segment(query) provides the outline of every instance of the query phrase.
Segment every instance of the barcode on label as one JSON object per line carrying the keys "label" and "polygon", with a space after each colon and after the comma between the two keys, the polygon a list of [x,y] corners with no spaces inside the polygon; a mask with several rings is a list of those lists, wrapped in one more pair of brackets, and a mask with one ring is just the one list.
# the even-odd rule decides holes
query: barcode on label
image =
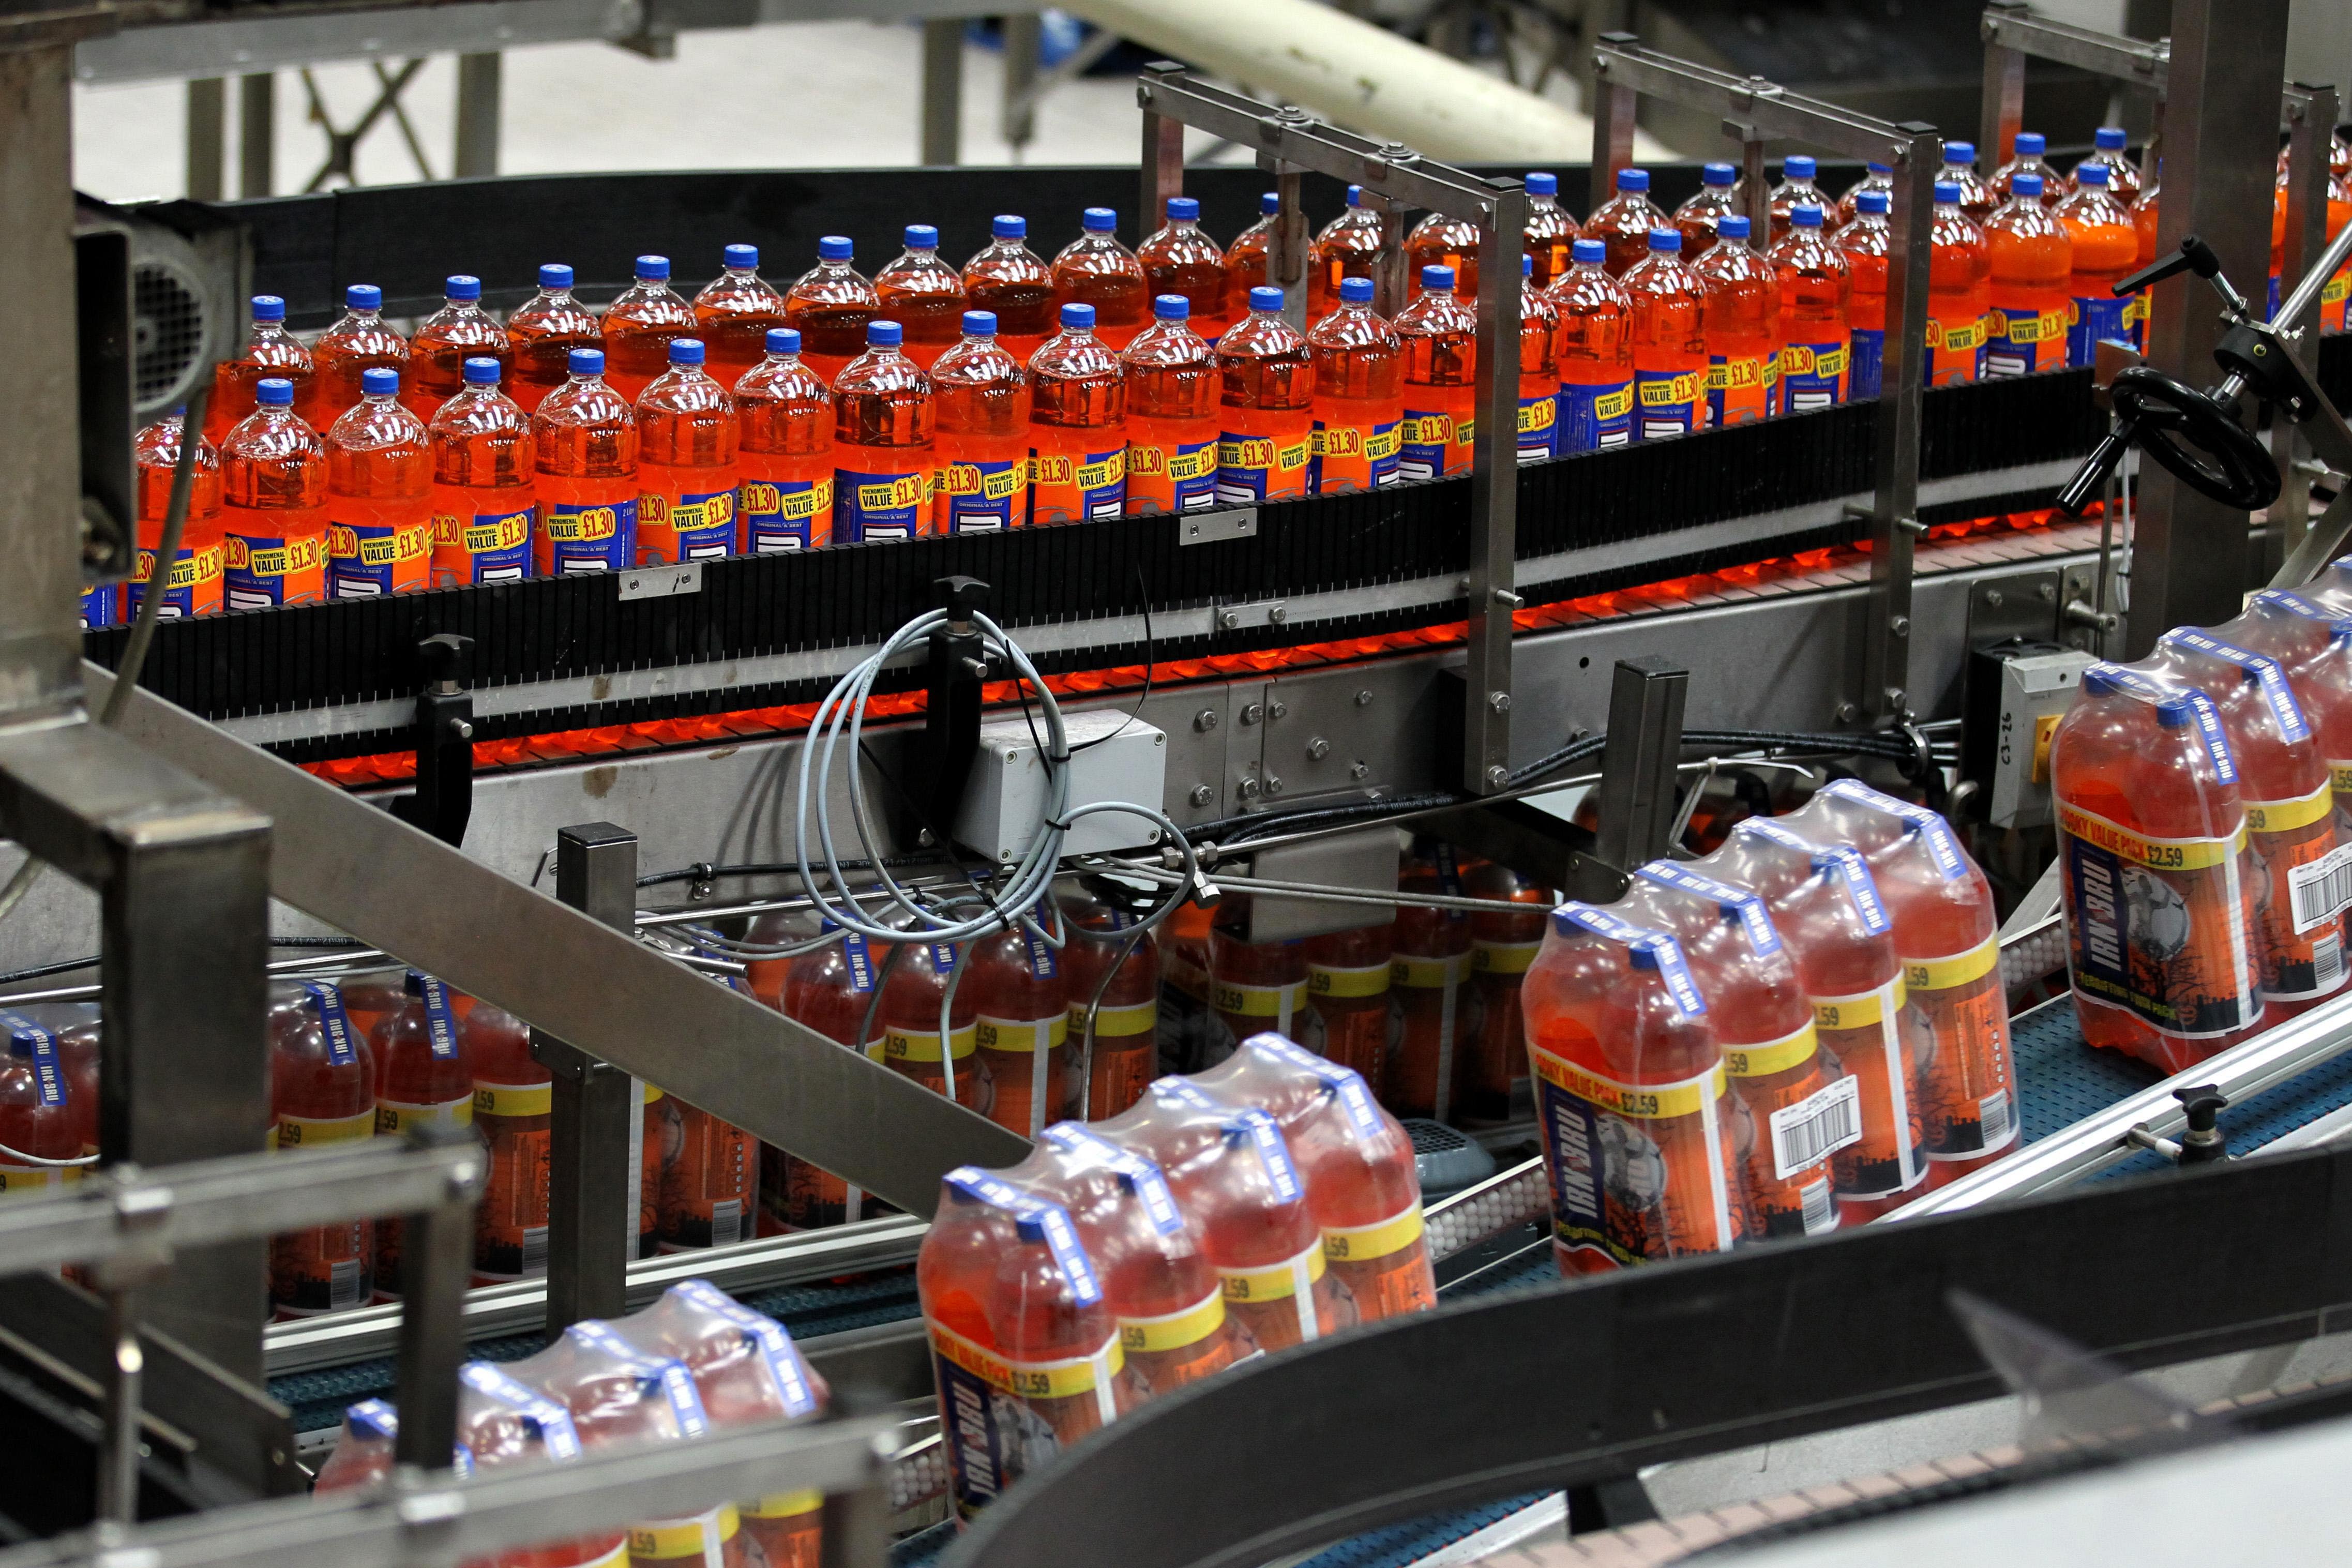
{"label": "barcode on label", "polygon": [[736,1245],[741,1238],[742,1202],[739,1199],[714,1202],[711,1222],[711,1246],[725,1247]]}
{"label": "barcode on label", "polygon": [[1771,1113],[1770,1121],[1776,1179],[1788,1180],[1862,1138],[1858,1080],[1843,1078],[1803,1100]]}
{"label": "barcode on label", "polygon": [[2012,1111],[2011,1092],[2004,1089],[1979,1100],[1980,1147],[1986,1150],[1998,1149],[2008,1141],[2011,1133]]}
{"label": "barcode on label", "polygon": [[549,1226],[524,1227],[522,1234],[521,1262],[520,1272],[525,1276],[541,1274],[547,1270],[549,1252]]}
{"label": "barcode on label", "polygon": [[2340,931],[2331,931],[2314,940],[2314,988],[2324,991],[2340,983],[2345,968]]}
{"label": "barcode on label", "polygon": [[352,1258],[331,1261],[331,1265],[330,1299],[331,1309],[340,1310],[362,1305],[364,1301],[363,1289],[362,1260]]}
{"label": "barcode on label", "polygon": [[1836,1228],[1838,1217],[1832,1194],[1830,1178],[1825,1174],[1800,1189],[1803,1234],[1810,1236],[1827,1233]]}
{"label": "barcode on label", "polygon": [[2352,902],[2352,844],[2343,845],[2316,859],[2289,869],[2293,919],[2298,934],[2337,918]]}

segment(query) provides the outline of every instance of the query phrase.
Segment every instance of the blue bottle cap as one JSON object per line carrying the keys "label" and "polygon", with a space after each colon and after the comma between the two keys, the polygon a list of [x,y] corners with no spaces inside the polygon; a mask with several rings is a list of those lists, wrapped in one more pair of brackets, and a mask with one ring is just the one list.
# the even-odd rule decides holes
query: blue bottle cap
{"label": "blue bottle cap", "polygon": [[1533,258],[1531,253],[1522,252],[1522,278],[1530,278],[1532,274]]}
{"label": "blue bottle cap", "polygon": [[1974,144],[1967,142],[1948,141],[1943,142],[1943,161],[1946,165],[1973,167],[1977,152]]}
{"label": "blue bottle cap", "polygon": [[1525,176],[1523,183],[1526,192],[1530,195],[1557,196],[1558,180],[1555,174],[1543,172],[1531,172]]}
{"label": "blue bottle cap", "polygon": [[1734,184],[1738,177],[1738,172],[1734,165],[1724,162],[1709,162],[1702,164],[1702,183],[1705,187],[1728,187]]}
{"label": "blue bottle cap", "polygon": [[1882,175],[1891,174],[1892,171],[1891,165],[1875,162],[1867,162],[1865,165],[1866,170],[1870,174]]}
{"label": "blue bottle cap", "polygon": [[1188,297],[1175,294],[1161,294],[1155,297],[1153,306],[1155,319],[1166,321],[1184,321],[1189,320],[1190,303]]}
{"label": "blue bottle cap", "polygon": [[1257,312],[1279,311],[1283,307],[1285,300],[1284,289],[1270,286],[1255,286],[1250,289],[1249,300],[1251,310]]}
{"label": "blue bottle cap", "polygon": [[937,249],[939,243],[939,231],[933,225],[913,224],[905,227],[903,237],[906,247],[909,249]]}
{"label": "blue bottle cap", "polygon": [[992,219],[992,234],[997,239],[1016,239],[1024,238],[1026,234],[1026,224],[1025,217],[1014,215],[998,215]]}
{"label": "blue bottle cap", "polygon": [[724,266],[730,270],[755,270],[760,263],[760,253],[757,247],[746,244],[731,244],[725,247],[723,254]]}
{"label": "blue bottle cap", "polygon": [[396,371],[389,367],[366,368],[362,374],[362,390],[365,396],[383,396],[395,395],[399,389],[399,376]]}
{"label": "blue bottle cap", "polygon": [[1866,190],[1857,194],[1856,200],[1857,211],[1864,214],[1883,215],[1890,211],[1891,204],[1889,193],[1883,191]]}
{"label": "blue bottle cap", "polygon": [[467,358],[462,364],[462,379],[467,385],[496,386],[502,377],[499,361],[494,358],[478,356]]}
{"label": "blue bottle cap", "polygon": [[569,374],[575,376],[601,376],[604,369],[604,354],[600,349],[574,348],[568,353],[567,364]]}
{"label": "blue bottle cap", "polygon": [[354,311],[372,312],[380,310],[383,298],[381,288],[373,285],[356,284],[348,287],[345,295],[347,308]]}
{"label": "blue bottle cap", "polygon": [[1115,210],[1108,207],[1088,207],[1084,210],[1082,216],[1082,227],[1087,233],[1108,233],[1116,231],[1117,216]]}
{"label": "blue bottle cap", "polygon": [[818,244],[818,253],[821,259],[826,261],[847,261],[854,256],[854,243],[849,237],[839,236],[820,237]]}
{"label": "blue bottle cap", "polygon": [[2126,131],[2123,127],[2106,126],[2098,128],[2095,133],[2095,146],[2102,151],[2121,151],[2127,145]]}
{"label": "blue bottle cap", "polygon": [[635,276],[638,280],[652,281],[667,280],[671,276],[671,264],[667,257],[656,255],[641,255],[635,259]]}
{"label": "blue bottle cap", "polygon": [[800,331],[795,328],[769,328],[764,340],[766,353],[772,354],[794,355],[801,352],[802,340]]}
{"label": "blue bottle cap", "polygon": [[1959,181],[1939,180],[1934,184],[1934,198],[1937,204],[1957,205],[1962,200],[1963,190]]}
{"label": "blue bottle cap", "polygon": [[257,404],[262,406],[290,406],[293,400],[293,384],[289,378],[270,377],[262,380],[257,384],[256,395]]}
{"label": "blue bottle cap", "polygon": [[2110,172],[2106,164],[2086,162],[2078,165],[2074,174],[2078,185],[2104,189],[2110,184]]}
{"label": "blue bottle cap", "polygon": [[1422,269],[1421,283],[1426,292],[1451,292],[1455,287],[1455,273],[1453,268],[1442,265],[1428,265]]}
{"label": "blue bottle cap", "polygon": [[2041,133],[2021,131],[2014,139],[2014,152],[2017,156],[2040,158],[2045,153],[2047,145],[2045,137]]}
{"label": "blue bottle cap", "polygon": [[903,327],[895,321],[876,320],[868,321],[866,340],[869,348],[898,348],[903,342]]}
{"label": "blue bottle cap", "polygon": [[1339,287],[1339,297],[1343,303],[1360,305],[1370,304],[1376,292],[1374,281],[1369,278],[1351,277],[1342,279]]}
{"label": "blue bottle cap", "polygon": [[1650,250],[1654,253],[1679,254],[1681,247],[1681,235],[1677,228],[1653,227],[1649,232],[1648,242]]}
{"label": "blue bottle cap", "polygon": [[448,277],[445,283],[445,297],[451,301],[468,302],[478,300],[482,289],[480,279],[471,275],[459,274]]}
{"label": "blue bottle cap", "polygon": [[1261,216],[1270,216],[1279,212],[1280,199],[1277,192],[1265,192],[1261,197]]}
{"label": "blue bottle cap", "polygon": [[674,365],[699,365],[705,363],[706,353],[705,344],[699,340],[691,338],[678,338],[671,341],[668,346],[667,356],[668,363]]}
{"label": "blue bottle cap", "polygon": [[992,339],[998,332],[998,319],[995,312],[987,310],[968,310],[961,314],[961,331],[965,336]]}
{"label": "blue bottle cap", "polygon": [[542,289],[554,290],[568,290],[573,287],[574,272],[572,267],[562,264],[542,264],[538,270],[538,283]]}
{"label": "blue bottle cap", "polygon": [[1650,174],[1646,169],[1633,167],[1619,170],[1616,180],[1616,189],[1622,192],[1647,192],[1650,188]]}
{"label": "blue bottle cap", "polygon": [[1811,180],[1817,175],[1817,164],[1814,158],[1801,154],[1790,154],[1783,162],[1783,179],[1789,181],[1800,179]]}
{"label": "blue bottle cap", "polygon": [[1571,243],[1572,260],[1579,265],[1601,265],[1605,263],[1607,251],[1605,242],[1598,239],[1580,238]]}
{"label": "blue bottle cap", "polygon": [[1359,184],[1351,184],[1347,187],[1346,205],[1352,208],[1362,205],[1362,187]]}
{"label": "blue bottle cap", "polygon": [[2038,198],[2042,194],[2043,183],[2042,175],[2032,174],[2021,174],[2013,178],[2011,187],[2012,196]]}
{"label": "blue bottle cap", "polygon": [[1801,203],[1793,205],[1790,212],[1790,221],[1794,226],[1819,228],[1824,221],[1822,206],[1810,203]]}
{"label": "blue bottle cap", "polygon": [[1200,210],[1198,200],[1188,196],[1175,196],[1168,199],[1166,205],[1166,216],[1171,222],[1194,222],[1198,220]]}
{"label": "blue bottle cap", "polygon": [[1096,308],[1089,304],[1074,302],[1064,304],[1060,309],[1059,319],[1062,328],[1066,331],[1092,331],[1096,325],[1097,314]]}
{"label": "blue bottle cap", "polygon": [[184,419],[186,413],[186,405],[181,404],[173,406],[169,412],[169,416],[175,419]]}
{"label": "blue bottle cap", "polygon": [[282,297],[271,295],[256,295],[251,300],[252,319],[258,323],[278,322],[284,320],[286,313],[286,303]]}
{"label": "blue bottle cap", "polygon": [[1718,237],[1727,239],[1746,239],[1751,235],[1752,222],[1747,216],[1738,214],[1726,214],[1718,219],[1716,227]]}

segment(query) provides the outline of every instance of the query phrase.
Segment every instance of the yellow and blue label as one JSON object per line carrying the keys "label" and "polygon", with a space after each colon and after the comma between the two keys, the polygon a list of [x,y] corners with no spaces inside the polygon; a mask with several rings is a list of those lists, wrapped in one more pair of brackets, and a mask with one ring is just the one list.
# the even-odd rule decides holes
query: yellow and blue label
{"label": "yellow and blue label", "polygon": [[[216,608],[220,602],[220,585],[225,568],[225,547],[216,542],[200,547],[182,546],[177,552],[163,590],[163,599],[158,610],[159,618],[185,618],[195,615],[198,603]],[[153,573],[156,552],[143,548],[138,552],[134,578],[121,585],[124,616],[135,617],[144,598],[147,582]]]}
{"label": "yellow and blue label", "polygon": [[625,570],[635,565],[636,501],[633,500],[589,504],[561,502],[545,504],[541,527],[550,545],[553,574]]}
{"label": "yellow and blue label", "polygon": [[1561,383],[1558,395],[1556,453],[1562,456],[1626,446],[1632,439],[1633,383],[1629,380],[1609,383]]}
{"label": "yellow and blue label", "polygon": [[1434,479],[1444,474],[1457,449],[1467,449],[1475,439],[1471,421],[1457,421],[1447,412],[1422,410],[1405,407],[1400,431],[1399,473],[1402,479],[1414,480]]}
{"label": "yellow and blue label", "polygon": [[81,596],[79,617],[81,629],[87,630],[114,626],[120,618],[118,584],[107,584],[95,585],[85,590]]}
{"label": "yellow and blue label", "polygon": [[722,558],[736,552],[738,512],[737,492],[731,487],[722,489],[683,493],[674,498],[661,498],[669,521],[677,534],[679,561],[686,562]]}
{"label": "yellow and blue label", "polygon": [[1780,412],[1792,415],[1829,407],[1845,400],[1849,347],[1844,340],[1830,342],[1788,343],[1781,352]]}
{"label": "yellow and blue label", "polygon": [[1548,459],[1555,455],[1558,423],[1557,393],[1536,397],[1521,396],[1518,402],[1517,419],[1517,461],[1525,463]]}
{"label": "yellow and blue label", "polygon": [[1636,368],[1633,389],[1639,414],[1636,438],[1645,441],[1685,433],[1695,428],[1700,389],[1700,373],[1686,371],[1651,370]]}
{"label": "yellow and blue label", "polygon": [[949,464],[942,469],[942,483],[948,504],[945,531],[952,533],[1003,531],[1025,521],[1027,512],[1027,463],[1021,459],[960,461]]}
{"label": "yellow and blue label", "polygon": [[1780,357],[1777,352],[1762,355],[1710,355],[1706,382],[1709,428],[1763,420],[1771,413],[1780,372]]}
{"label": "yellow and blue label", "polygon": [[1126,449],[1123,446],[1110,450],[1078,454],[1032,451],[1029,467],[1033,489],[1032,509],[1041,521],[1060,521],[1071,516],[1088,520],[1116,518],[1124,511],[1126,485]]}
{"label": "yellow and blue label", "polygon": [[924,521],[932,501],[932,475],[929,469],[879,474],[842,468],[836,471],[835,539],[845,542],[911,540],[924,531]]}
{"label": "yellow and blue label", "polygon": [[1130,444],[1127,455],[1127,477],[1129,481],[1143,481],[1147,489],[1154,480],[1167,484],[1171,491],[1170,509],[1176,511],[1210,509],[1215,505],[1218,472],[1219,443],[1212,440],[1164,444],[1150,442]]}
{"label": "yellow and blue label", "polygon": [[2070,309],[2035,310],[1994,306],[1986,318],[1989,332],[1983,373],[1991,376],[2016,376],[2062,367],[2066,362]]}
{"label": "yellow and blue label", "polygon": [[328,535],[329,596],[336,599],[378,597],[394,592],[398,577],[421,575],[421,563],[428,553],[432,529],[429,521],[404,527],[373,524],[331,523]]}
{"label": "yellow and blue label", "polygon": [[1293,438],[1222,432],[1217,447],[1216,493],[1218,500],[1232,505],[1244,505],[1267,499],[1304,494],[1312,446],[1311,431],[1303,431]]}
{"label": "yellow and blue label", "polygon": [[327,544],[323,535],[288,537],[230,533],[225,539],[225,592],[228,609],[259,608],[289,603],[287,582],[289,577],[322,566]]}
{"label": "yellow and blue label", "polygon": [[2112,339],[2137,343],[2130,318],[2131,307],[2139,302],[2137,297],[2118,300],[2110,296],[2073,297],[2067,340],[2067,364],[2083,367],[2095,363],[2096,342]]}
{"label": "yellow and blue label", "polygon": [[749,552],[756,554],[783,552],[812,548],[814,526],[821,521],[829,522],[834,506],[835,481],[831,477],[809,480],[746,480],[740,488],[739,499]]}
{"label": "yellow and blue label", "polygon": [[1312,430],[1308,479],[1310,493],[1321,492],[1326,464],[1353,466],[1360,462],[1366,468],[1365,488],[1378,488],[1397,482],[1402,442],[1400,421],[1390,421],[1370,425],[1328,425],[1318,419]]}
{"label": "yellow and blue label", "polygon": [[1882,392],[1885,332],[1879,329],[1853,328],[1849,336],[1849,398],[1856,401],[1877,398]]}
{"label": "yellow and blue label", "polygon": [[433,520],[437,546],[462,552],[465,557],[463,584],[518,581],[530,576],[531,508],[490,512],[476,511],[465,516],[444,512]]}

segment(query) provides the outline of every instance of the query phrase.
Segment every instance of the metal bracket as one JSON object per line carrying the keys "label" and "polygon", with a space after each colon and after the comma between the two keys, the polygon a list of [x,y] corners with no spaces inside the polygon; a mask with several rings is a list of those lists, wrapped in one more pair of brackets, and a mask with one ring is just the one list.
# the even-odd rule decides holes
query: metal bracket
{"label": "metal bracket", "polygon": [[1606,745],[1602,755],[1596,853],[1603,863],[1624,872],[1671,852],[1677,802],[1675,793],[1688,676],[1686,668],[1654,655],[1617,661],[1613,673]]}
{"label": "metal bracket", "polygon": [[1285,601],[1266,600],[1236,605],[1220,605],[1213,613],[1215,630],[1229,631],[1281,626],[1286,623],[1287,612]]}
{"label": "metal bracket", "polygon": [[416,790],[394,796],[387,804],[395,816],[456,847],[462,847],[472,807],[474,702],[466,684],[472,638],[444,632],[423,639],[417,647],[425,679],[417,697],[415,730]]}
{"label": "metal bracket", "polygon": [[1179,515],[1179,546],[1188,546],[1255,537],[1258,531],[1258,508],[1247,507]]}

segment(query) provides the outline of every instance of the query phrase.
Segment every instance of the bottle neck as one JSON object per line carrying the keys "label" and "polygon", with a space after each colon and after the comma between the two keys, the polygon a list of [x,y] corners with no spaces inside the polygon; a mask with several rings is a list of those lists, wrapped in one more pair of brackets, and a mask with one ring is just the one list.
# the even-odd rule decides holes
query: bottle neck
{"label": "bottle neck", "polygon": [[740,285],[751,286],[757,285],[760,281],[756,268],[727,268],[724,272],[728,281]]}

